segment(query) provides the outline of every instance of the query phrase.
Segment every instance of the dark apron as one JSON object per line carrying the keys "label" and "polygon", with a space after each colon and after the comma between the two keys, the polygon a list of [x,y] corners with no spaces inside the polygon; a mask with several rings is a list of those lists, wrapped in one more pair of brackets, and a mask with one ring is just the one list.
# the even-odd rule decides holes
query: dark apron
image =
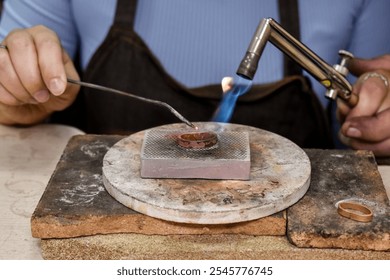
{"label": "dark apron", "polygon": [[[210,121],[220,101],[222,93],[221,85],[214,85],[198,88],[186,88],[169,75],[143,41],[136,33],[133,28],[136,5],[136,1],[118,0],[114,23],[111,28],[105,40],[93,56],[82,78],[85,81],[111,87],[149,98],[159,100],[170,104],[192,122],[203,121]],[[239,99],[232,118],[230,122],[248,125],[274,132],[288,138],[302,147],[331,148],[332,144],[326,116],[308,80],[300,74],[301,70],[297,65],[286,60],[286,78],[278,82],[264,85],[254,85],[250,91]],[[128,134],[165,124],[180,122],[177,118],[164,108],[137,100],[89,89],[82,89],[77,101],[68,111],[74,117],[72,122],[67,115],[68,123],[76,126],[88,133],[105,134]],[[297,5],[291,5],[292,0],[279,0],[280,4],[287,13],[281,12],[281,24],[298,38],[299,32]],[[292,10],[296,17],[291,16]]]}

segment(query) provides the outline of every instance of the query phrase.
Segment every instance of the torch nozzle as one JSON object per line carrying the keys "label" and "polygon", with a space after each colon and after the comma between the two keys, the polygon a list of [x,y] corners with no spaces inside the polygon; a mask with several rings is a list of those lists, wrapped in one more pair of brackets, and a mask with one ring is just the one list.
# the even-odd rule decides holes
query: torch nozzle
{"label": "torch nozzle", "polygon": [[258,63],[260,58],[261,57],[252,52],[246,52],[246,54],[242,60],[236,72],[237,74],[238,75],[244,78],[249,80],[253,80],[254,77],[258,67]]}

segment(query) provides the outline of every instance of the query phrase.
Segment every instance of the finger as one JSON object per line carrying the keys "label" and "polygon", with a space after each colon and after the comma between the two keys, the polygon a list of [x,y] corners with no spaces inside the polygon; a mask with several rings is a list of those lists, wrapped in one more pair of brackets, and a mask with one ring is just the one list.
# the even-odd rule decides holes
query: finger
{"label": "finger", "polygon": [[341,98],[338,98],[336,102],[337,102],[337,106],[336,115],[338,121],[340,122],[344,122],[346,117],[349,113],[351,109]]}
{"label": "finger", "polygon": [[354,58],[349,61],[348,68],[352,74],[356,75],[354,76],[359,76],[363,74],[363,73],[370,72],[374,71],[378,69],[383,69],[390,70],[390,55],[384,55],[382,56],[376,57],[372,59],[366,59]]}
{"label": "finger", "polygon": [[7,98],[8,105],[19,105],[27,103],[36,103],[36,102],[22,85],[13,67],[8,51],[5,49],[0,51],[0,83],[3,87],[3,91],[8,92],[2,94],[3,97],[8,96]]}
{"label": "finger", "polygon": [[359,117],[353,118],[347,121],[343,124],[341,128],[341,132],[346,136],[351,138],[355,138],[364,141],[377,142],[382,141],[390,137],[390,108],[371,117]]}
{"label": "finger", "polygon": [[233,77],[224,77],[221,82],[222,89],[224,93],[225,93],[232,89],[233,85],[234,85],[234,81]]}
{"label": "finger", "polygon": [[[73,103],[76,98],[80,88],[80,86],[74,84],[68,83],[67,84],[66,88],[63,94],[54,98],[50,98],[49,102],[42,104],[45,106],[45,110],[48,112],[60,111],[66,108]],[[80,78],[74,66],[72,61],[67,53],[63,50],[62,56],[63,64],[64,64],[67,77],[77,80],[81,79]]]}
{"label": "finger", "polygon": [[36,47],[38,58],[39,67],[43,79],[45,84],[51,93],[56,96],[60,95],[65,91],[67,82],[66,77],[65,68],[63,62],[63,58],[62,54],[63,52],[60,41],[56,33],[49,29],[42,26],[38,26],[31,29],[31,33],[33,36]]}
{"label": "finger", "polygon": [[[66,77],[68,77],[75,80],[80,80],[79,74],[78,73],[74,65],[72,60],[66,51],[63,48],[62,54],[62,58],[63,64],[65,69]],[[72,83],[73,88],[80,88],[80,86],[73,84]]]}
{"label": "finger", "polygon": [[377,156],[390,156],[390,140],[389,138],[379,142],[368,142],[362,141],[358,139],[348,138],[341,136],[340,138],[341,142],[350,147],[356,150],[366,150],[371,151]]}
{"label": "finger", "polygon": [[0,84],[0,103],[3,104],[11,106],[16,106],[21,105],[24,103],[20,101],[13,95],[4,87]]}
{"label": "finger", "polygon": [[25,30],[14,30],[8,35],[4,41],[8,48],[8,50],[12,64],[23,86],[32,97],[39,102],[45,102],[49,97],[49,93],[41,77],[40,70],[38,64],[38,58],[33,37],[30,33]]}
{"label": "finger", "polygon": [[[351,109],[346,119],[361,116],[372,116],[379,111],[387,95],[388,88],[382,79],[372,76],[368,76],[371,72],[365,74],[361,76],[355,85],[353,90],[359,97],[359,101],[355,107]],[[380,70],[374,73],[380,73]]]}

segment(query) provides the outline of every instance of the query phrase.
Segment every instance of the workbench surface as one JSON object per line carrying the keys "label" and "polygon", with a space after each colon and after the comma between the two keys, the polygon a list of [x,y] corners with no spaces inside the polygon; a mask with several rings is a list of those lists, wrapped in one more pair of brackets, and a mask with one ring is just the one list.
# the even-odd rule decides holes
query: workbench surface
{"label": "workbench surface", "polygon": [[[61,155],[69,139],[74,135],[84,134],[80,131],[71,127],[55,125],[40,125],[29,128],[15,128],[0,126],[0,143],[2,152],[0,154],[0,233],[0,259],[42,259],[40,244],[40,240],[32,237],[30,220],[31,216],[43,193]],[[390,166],[378,166],[386,189],[387,194],[390,198]],[[267,240],[267,244],[279,245],[281,237],[267,237],[262,238]]]}

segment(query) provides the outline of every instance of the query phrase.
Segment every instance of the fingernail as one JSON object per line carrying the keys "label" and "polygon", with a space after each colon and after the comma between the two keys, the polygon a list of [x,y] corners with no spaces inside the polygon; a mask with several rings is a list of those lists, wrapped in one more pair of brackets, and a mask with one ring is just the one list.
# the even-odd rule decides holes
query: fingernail
{"label": "fingernail", "polygon": [[65,91],[66,85],[60,78],[54,78],[50,80],[49,87],[50,91],[52,94],[57,96],[62,94]]}
{"label": "fingernail", "polygon": [[50,96],[49,92],[46,90],[41,90],[37,92],[32,96],[36,99],[34,100],[38,101],[39,103],[43,103],[47,101],[48,101],[48,100]]}
{"label": "fingernail", "polygon": [[353,137],[357,138],[362,136],[362,134],[360,130],[356,128],[352,127],[349,127],[346,132],[346,135],[349,137]]}

